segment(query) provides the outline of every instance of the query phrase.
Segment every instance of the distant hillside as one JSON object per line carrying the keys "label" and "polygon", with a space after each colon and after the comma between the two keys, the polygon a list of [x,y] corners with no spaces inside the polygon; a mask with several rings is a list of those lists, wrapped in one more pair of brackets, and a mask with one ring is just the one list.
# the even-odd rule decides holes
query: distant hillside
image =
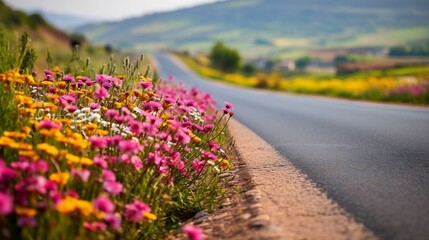
{"label": "distant hillside", "polygon": [[0,27],[2,27],[6,33],[6,37],[10,38],[14,38],[14,33],[17,32],[17,33],[28,32],[34,42],[36,42],[40,45],[44,45],[54,47],[59,46],[63,47],[66,46],[70,46],[71,39],[69,35],[62,31],[56,28],[47,22],[40,14],[36,13],[32,14],[28,14],[24,12],[12,9],[1,0],[0,1]]}
{"label": "distant hillside", "polygon": [[429,39],[429,4],[426,0],[277,0],[230,0],[172,12],[155,14],[114,22],[84,26],[76,29],[93,41],[112,44],[117,47],[132,49],[143,49],[150,50],[167,47],[171,48],[193,50],[207,49],[216,40],[223,40],[249,54],[258,55],[287,54],[300,49],[338,47],[375,46],[395,45],[404,43]]}
{"label": "distant hillside", "polygon": [[99,19],[91,18],[76,16],[77,15],[60,14],[51,12],[47,12],[42,10],[35,10],[34,13],[39,13],[49,22],[55,26],[61,29],[65,30],[87,24],[99,23],[103,21],[104,20]]}

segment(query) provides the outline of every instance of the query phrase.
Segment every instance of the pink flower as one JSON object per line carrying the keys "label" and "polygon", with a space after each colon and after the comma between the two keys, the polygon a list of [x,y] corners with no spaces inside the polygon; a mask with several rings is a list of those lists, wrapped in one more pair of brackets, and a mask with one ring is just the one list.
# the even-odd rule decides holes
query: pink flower
{"label": "pink flower", "polygon": [[175,135],[174,134],[174,139],[178,142],[184,145],[189,143],[191,139],[190,134],[186,132],[180,129],[179,129]]}
{"label": "pink flower", "polygon": [[113,195],[117,195],[121,193],[123,189],[123,185],[121,183],[112,181],[107,181],[103,183],[103,189],[107,191],[109,193]]}
{"label": "pink flower", "polygon": [[94,208],[102,212],[107,213],[113,213],[115,209],[115,205],[114,204],[108,197],[104,196],[101,196],[96,199],[93,201]]}
{"label": "pink flower", "polygon": [[182,229],[185,234],[187,234],[188,238],[191,240],[204,240],[205,238],[205,236],[202,229],[191,224],[186,224]]}
{"label": "pink flower", "polygon": [[152,82],[146,81],[141,81],[140,84],[140,86],[144,89],[152,88],[153,86]]}
{"label": "pink flower", "polygon": [[106,230],[107,227],[105,223],[99,222],[94,222],[88,223],[90,222],[85,222],[84,221],[83,226],[86,230],[93,231],[102,231]]}
{"label": "pink flower", "polygon": [[107,224],[113,229],[117,231],[120,229],[121,225],[121,220],[120,216],[118,216],[114,214],[106,214],[104,219]]}
{"label": "pink flower", "polygon": [[65,109],[69,112],[71,113],[75,112],[78,108],[77,107],[72,105],[68,105]]}
{"label": "pink flower", "polygon": [[91,148],[94,149],[105,148],[107,146],[107,142],[105,138],[96,136],[91,136],[89,139],[89,140],[91,144]]}
{"label": "pink flower", "polygon": [[63,77],[63,81],[69,82],[74,81],[74,77],[72,75],[68,74]]}
{"label": "pink flower", "polygon": [[119,115],[118,111],[117,111],[113,109],[108,109],[105,114],[106,118],[109,119],[115,119],[113,118]]}
{"label": "pink flower", "polygon": [[51,121],[45,120],[47,121],[41,121],[39,124],[39,128],[44,129],[61,129],[61,126],[60,125],[55,123]]}
{"label": "pink flower", "polygon": [[135,155],[131,157],[131,162],[137,171],[138,170],[139,170],[143,168],[143,165],[141,160],[137,155],[136,157]]}
{"label": "pink flower", "polygon": [[102,176],[104,181],[116,181],[116,177],[115,173],[110,170],[104,169],[102,171]]}
{"label": "pink flower", "polygon": [[149,212],[151,211],[150,207],[146,204],[140,201],[136,200],[133,201],[133,202],[127,205],[126,205],[124,214],[127,221],[134,222],[138,222],[143,219],[144,215],[144,213]]}
{"label": "pink flower", "polygon": [[192,162],[191,166],[196,172],[198,174],[204,169],[205,163],[204,161],[200,161],[197,159],[196,159]]}
{"label": "pink flower", "polygon": [[105,159],[99,156],[95,156],[93,160],[93,161],[95,165],[105,169],[106,167],[107,169],[108,165]]}
{"label": "pink flower", "polygon": [[103,87],[99,87],[98,89],[94,91],[94,97],[100,100],[104,100],[105,98],[109,97],[109,92]]}
{"label": "pink flower", "polygon": [[227,102],[225,102],[225,107],[223,108],[222,109],[224,113],[224,114],[228,114],[232,116],[233,115],[233,111],[234,107],[231,103]]}
{"label": "pink flower", "polygon": [[129,130],[134,134],[138,136],[139,135],[142,133],[143,129],[143,127],[141,123],[137,121],[131,121],[130,124]]}
{"label": "pink flower", "polygon": [[13,179],[16,175],[15,171],[11,168],[7,167],[2,159],[0,157],[0,183],[3,182],[7,182]]}
{"label": "pink flower", "polygon": [[91,173],[89,170],[85,169],[73,169],[72,168],[71,173],[73,176],[77,176],[81,178],[83,182],[87,182],[91,174]]}
{"label": "pink flower", "polygon": [[12,213],[13,209],[13,200],[11,196],[7,194],[0,192],[0,216],[3,215],[7,215],[11,213]]}
{"label": "pink flower", "polygon": [[96,103],[89,103],[88,106],[92,109],[90,110],[94,110],[100,108],[100,105]]}
{"label": "pink flower", "polygon": [[133,154],[137,154],[139,151],[143,149],[143,148],[139,143],[132,141],[121,141],[119,144],[119,149],[124,152]]}

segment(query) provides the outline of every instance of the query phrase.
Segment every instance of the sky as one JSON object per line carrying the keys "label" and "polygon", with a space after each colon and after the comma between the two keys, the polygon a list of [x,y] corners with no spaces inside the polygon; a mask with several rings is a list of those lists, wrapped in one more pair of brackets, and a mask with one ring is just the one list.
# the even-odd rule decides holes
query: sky
{"label": "sky", "polygon": [[218,0],[5,0],[9,5],[17,9],[26,10],[41,10],[49,12],[87,17],[94,19],[111,20],[120,20],[128,17],[141,16],[141,15],[155,12],[175,10],[176,9],[198,5],[206,3],[216,2]]}

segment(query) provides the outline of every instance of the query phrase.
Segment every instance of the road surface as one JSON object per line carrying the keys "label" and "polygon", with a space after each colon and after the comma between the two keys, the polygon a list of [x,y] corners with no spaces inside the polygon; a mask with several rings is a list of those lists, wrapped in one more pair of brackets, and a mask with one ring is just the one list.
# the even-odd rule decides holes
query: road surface
{"label": "road surface", "polygon": [[238,88],[205,80],[192,73],[171,56],[161,54],[152,55],[160,65],[158,69],[161,77],[165,79],[172,74],[178,82],[184,82],[187,87],[195,87],[212,94],[220,105],[225,101],[235,104],[235,118],[254,131],[300,169],[337,203],[382,239],[429,239],[429,109],[423,108],[376,104],[316,97],[308,97]]}

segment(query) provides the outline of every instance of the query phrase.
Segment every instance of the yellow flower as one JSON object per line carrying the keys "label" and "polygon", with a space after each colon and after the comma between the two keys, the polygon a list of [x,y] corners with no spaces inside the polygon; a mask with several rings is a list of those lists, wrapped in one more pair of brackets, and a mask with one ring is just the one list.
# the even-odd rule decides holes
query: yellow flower
{"label": "yellow flower", "polygon": [[115,108],[121,108],[122,107],[122,103],[118,102],[115,102],[114,105]]}
{"label": "yellow flower", "polygon": [[10,146],[18,144],[12,139],[4,136],[1,136],[0,139],[0,146],[6,147],[10,147]]}
{"label": "yellow flower", "polygon": [[63,199],[55,206],[56,210],[62,214],[67,214],[72,212],[75,211],[76,207],[76,201],[77,199],[71,197],[67,197]]}
{"label": "yellow flower", "polygon": [[19,132],[13,131],[14,132],[6,131],[4,132],[4,136],[11,138],[14,138],[22,140],[22,139],[26,138],[26,136],[27,134]]}
{"label": "yellow flower", "polygon": [[231,164],[230,163],[227,159],[221,158],[218,160],[220,166],[225,169],[227,169],[231,167]]}
{"label": "yellow flower", "polygon": [[30,127],[26,126],[24,126],[23,128],[22,126],[21,132],[24,132],[22,133],[28,134],[32,131]]}
{"label": "yellow flower", "polygon": [[47,81],[43,81],[40,83],[44,86],[48,87],[53,85],[53,82]]}
{"label": "yellow flower", "polygon": [[22,216],[31,217],[35,216],[37,212],[36,211],[36,210],[32,208],[28,208],[17,206],[16,205],[15,210],[16,214]]}
{"label": "yellow flower", "polygon": [[49,137],[54,137],[59,130],[57,129],[43,129],[39,130],[39,132],[42,136]]}
{"label": "yellow flower", "polygon": [[70,197],[68,196],[61,200],[56,206],[56,210],[62,214],[68,214],[77,211],[83,215],[86,216],[90,216],[93,212],[94,214],[94,209],[92,203],[88,201],[76,199],[77,198]]}
{"label": "yellow flower", "polygon": [[191,139],[191,141],[194,143],[199,143],[201,142],[201,138],[200,138],[194,134],[190,131],[189,132]]}
{"label": "yellow flower", "polygon": [[153,221],[157,219],[157,216],[156,215],[149,212],[145,212],[143,215],[144,219],[151,221]]}
{"label": "yellow flower", "polygon": [[76,203],[76,208],[82,215],[87,216],[91,215],[94,211],[94,209],[92,203],[84,200],[77,200]]}
{"label": "yellow flower", "polygon": [[20,150],[19,152],[19,156],[27,157],[28,158],[33,161],[35,161],[39,159],[39,158],[36,152],[32,150]]}
{"label": "yellow flower", "polygon": [[37,148],[41,151],[44,152],[53,157],[57,157],[59,153],[59,150],[55,147],[49,144],[45,143],[40,143],[42,144],[37,144]]}
{"label": "yellow flower", "polygon": [[53,66],[55,67],[51,70],[56,74],[61,74],[61,70],[62,71],[60,67],[58,66]]}
{"label": "yellow flower", "polygon": [[67,172],[60,172],[58,173],[54,173],[49,176],[49,179],[56,182],[57,183],[62,186],[66,184],[67,184],[68,181],[70,177],[70,174]]}

